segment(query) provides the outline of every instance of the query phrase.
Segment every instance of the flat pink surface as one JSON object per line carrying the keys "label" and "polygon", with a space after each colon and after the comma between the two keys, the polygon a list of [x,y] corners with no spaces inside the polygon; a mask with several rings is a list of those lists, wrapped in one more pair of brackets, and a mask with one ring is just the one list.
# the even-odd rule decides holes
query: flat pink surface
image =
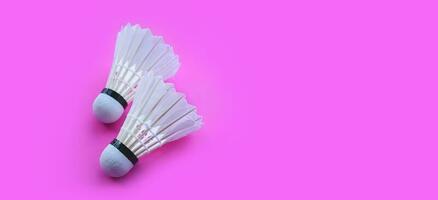
{"label": "flat pink surface", "polygon": [[[317,1],[240,1],[224,0],[216,2],[200,1],[145,1],[95,2],[82,0],[69,3],[58,1],[13,1],[0,3],[1,112],[2,142],[0,146],[0,197],[5,199],[200,199],[438,199],[438,11],[437,1]],[[129,175],[121,179],[112,179],[105,176],[99,168],[98,159],[102,150],[118,133],[122,122],[109,126],[102,125],[93,117],[91,108],[94,98],[104,86],[112,61],[116,34],[126,22],[138,23],[150,28],[173,45],[182,62],[181,71],[171,80],[179,90],[186,93],[190,102],[197,105],[206,125],[193,135],[165,146],[142,159]]]}

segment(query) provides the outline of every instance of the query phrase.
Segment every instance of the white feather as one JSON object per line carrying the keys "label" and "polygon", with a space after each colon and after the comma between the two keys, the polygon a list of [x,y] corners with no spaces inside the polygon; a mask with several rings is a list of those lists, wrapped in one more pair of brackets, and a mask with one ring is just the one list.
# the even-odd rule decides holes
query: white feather
{"label": "white feather", "polygon": [[197,115],[195,107],[187,102],[183,94],[176,92],[172,85],[164,83],[161,77],[154,76],[152,73],[146,73],[144,78],[140,81],[137,92],[134,98],[134,102],[128,115],[117,138],[135,153],[138,157],[153,150],[166,143],[183,137],[190,133],[199,129],[202,125],[202,121],[201,117]]}
{"label": "white feather", "polygon": [[124,97],[127,102],[131,101],[135,93],[137,85],[146,72],[150,72],[157,76],[161,76],[164,80],[174,75],[177,71],[180,65],[178,57],[174,52],[171,46],[165,43],[162,37],[153,35],[149,29],[143,29],[138,25],[134,25],[126,24],[118,34],[115,50],[113,65],[107,82],[106,87],[115,91]]}

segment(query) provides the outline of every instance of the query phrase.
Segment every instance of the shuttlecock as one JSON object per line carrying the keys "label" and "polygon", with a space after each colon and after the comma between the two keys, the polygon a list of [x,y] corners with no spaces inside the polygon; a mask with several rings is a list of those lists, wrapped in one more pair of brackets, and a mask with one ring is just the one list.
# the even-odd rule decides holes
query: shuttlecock
{"label": "shuttlecock", "polygon": [[172,47],[165,43],[161,36],[154,36],[149,29],[143,29],[138,25],[133,26],[128,23],[118,34],[113,63],[109,77],[107,81],[106,86],[96,98],[93,104],[93,112],[99,120],[105,123],[113,123],[119,119],[127,105],[131,102],[136,90],[137,84],[146,72],[150,72],[165,79],[174,75],[177,71],[180,65],[178,57],[173,51]]}
{"label": "shuttlecock", "polygon": [[103,151],[100,158],[100,163],[101,167],[106,174],[113,177],[119,177],[124,175],[130,171],[140,157],[150,152],[164,144],[183,137],[192,132],[199,129],[202,125],[202,121],[201,117],[197,115],[195,107],[187,103],[184,94],[176,92],[172,85],[164,83],[160,78],[155,76],[148,72],[140,83],[131,109],[117,137]]}

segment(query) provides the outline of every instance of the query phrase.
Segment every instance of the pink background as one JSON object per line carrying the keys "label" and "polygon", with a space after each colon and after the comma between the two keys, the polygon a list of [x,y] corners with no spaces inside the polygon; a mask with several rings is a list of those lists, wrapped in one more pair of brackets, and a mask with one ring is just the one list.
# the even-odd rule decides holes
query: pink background
{"label": "pink background", "polygon": [[[76,1],[72,3],[45,1],[15,1],[0,3],[1,111],[2,128],[0,198],[56,199],[307,199],[438,199],[438,116],[438,58],[438,18],[436,1],[317,1],[241,1],[223,0],[218,2],[196,1],[131,1],[109,2]],[[98,163],[100,152],[117,134],[122,122],[109,126],[102,125],[92,116],[91,103],[104,86],[112,61],[115,37],[121,26],[128,22],[137,23],[149,27],[173,45],[182,62],[181,71],[170,81],[175,83],[178,90],[185,92],[191,102],[199,107],[199,113],[204,116],[205,126],[195,134],[166,146],[143,158],[129,175],[121,179],[112,179],[103,175]]]}

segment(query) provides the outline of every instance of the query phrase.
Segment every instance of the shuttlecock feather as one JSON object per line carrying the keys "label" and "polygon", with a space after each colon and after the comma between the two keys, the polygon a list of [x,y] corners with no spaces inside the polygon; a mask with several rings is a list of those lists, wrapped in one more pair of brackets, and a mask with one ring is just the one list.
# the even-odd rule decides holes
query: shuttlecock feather
{"label": "shuttlecock feather", "polygon": [[164,79],[171,77],[176,73],[180,65],[178,57],[174,52],[171,46],[165,43],[162,37],[153,35],[149,29],[143,29],[138,25],[133,26],[128,23],[118,34],[112,67],[105,88],[102,92],[96,99],[93,104],[93,110],[98,119],[105,123],[111,123],[117,121],[123,113],[124,109],[132,100],[136,92],[137,85],[145,73],[149,72]]}
{"label": "shuttlecock feather", "polygon": [[172,85],[164,83],[161,78],[153,75],[151,73],[147,73],[140,83],[131,109],[116,139],[109,145],[105,149],[102,153],[100,160],[101,166],[105,173],[111,176],[116,177],[125,175],[134,165],[138,158],[154,150],[162,145],[185,136],[190,133],[199,129],[202,125],[202,119],[196,112],[196,107],[188,103],[182,93],[176,92]]}

